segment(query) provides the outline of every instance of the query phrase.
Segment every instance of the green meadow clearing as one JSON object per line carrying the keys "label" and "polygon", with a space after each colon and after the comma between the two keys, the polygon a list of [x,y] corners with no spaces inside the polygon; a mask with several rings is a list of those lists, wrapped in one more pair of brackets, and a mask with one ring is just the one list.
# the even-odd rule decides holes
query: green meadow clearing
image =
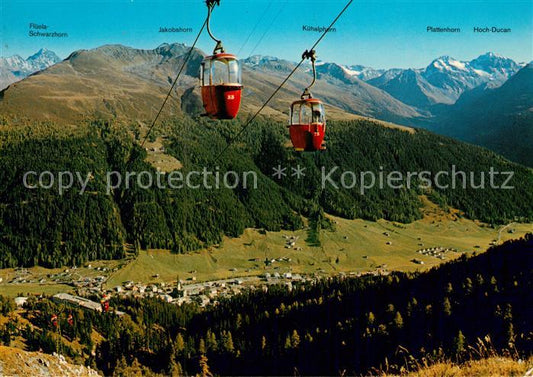
{"label": "green meadow clearing", "polygon": [[[137,258],[112,275],[107,284],[108,288],[126,281],[163,282],[192,279],[202,281],[280,272],[329,274],[372,271],[383,265],[389,270],[411,271],[426,269],[459,256],[464,252],[469,253],[486,251],[494,241],[500,242],[521,237],[529,232],[533,232],[533,224],[514,223],[494,228],[478,222],[459,217],[456,211],[445,212],[430,203],[425,203],[423,219],[410,224],[402,224],[381,220],[376,222],[361,220],[350,220],[329,216],[336,226],[334,231],[322,230],[320,234],[321,246],[317,247],[311,246],[306,242],[307,230],[272,232],[263,232],[248,228],[240,238],[224,238],[222,245],[186,254],[173,254],[165,250],[155,250],[141,251]],[[454,248],[459,252],[447,252],[444,260],[420,254],[416,250],[434,247]],[[297,240],[292,248],[286,248],[287,240],[290,236]],[[284,258],[266,266],[264,260]],[[412,263],[413,257],[423,261],[423,265]]]}
{"label": "green meadow clearing", "polygon": [[[527,232],[533,232],[533,224],[514,223],[494,228],[480,222],[462,218],[456,210],[445,211],[424,198],[424,218],[407,225],[383,220],[376,221],[350,220],[329,216],[334,225],[334,230],[321,230],[320,235],[320,246],[313,246],[306,240],[308,236],[307,230],[273,232],[264,232],[254,229],[248,229],[238,238],[225,238],[220,245],[186,254],[174,254],[166,250],[142,250],[138,256],[118,261],[93,261],[77,268],[72,276],[91,277],[102,274],[109,278],[104,286],[111,288],[126,281],[149,283],[172,282],[178,279],[204,281],[238,277],[290,272],[294,273],[330,275],[342,272],[351,273],[374,271],[379,268],[404,271],[424,270],[458,257],[463,253],[483,252],[494,242],[499,243],[524,236]],[[38,284],[38,280],[67,269],[28,268],[32,282],[15,284],[6,284],[18,273],[13,269],[0,270],[0,294],[14,296],[21,294],[52,294],[72,291],[73,287],[66,284],[53,283],[49,278],[45,284]],[[416,250],[434,247],[455,248],[458,252],[446,252],[444,261],[433,256],[418,254]],[[286,247],[290,238],[295,242],[291,248]],[[97,267],[106,267],[108,272],[96,271]],[[415,258],[425,263],[421,264],[412,263]],[[264,260],[275,261],[267,265]]]}
{"label": "green meadow clearing", "polygon": [[0,284],[0,294],[4,296],[12,297],[16,297],[22,295],[53,295],[60,292],[71,293],[74,288],[65,284],[47,284],[29,283],[27,284],[18,284],[14,285],[10,284]]}

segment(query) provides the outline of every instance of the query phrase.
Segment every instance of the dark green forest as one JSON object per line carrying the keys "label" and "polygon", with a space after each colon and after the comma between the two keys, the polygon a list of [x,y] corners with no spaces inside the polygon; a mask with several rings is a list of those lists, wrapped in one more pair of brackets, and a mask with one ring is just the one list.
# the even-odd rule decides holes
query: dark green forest
{"label": "dark green forest", "polygon": [[[424,194],[443,207],[450,206],[464,211],[465,216],[492,224],[533,219],[533,173],[525,167],[512,163],[485,149],[419,130],[412,134],[401,130],[385,128],[369,121],[328,122],[327,150],[320,153],[295,153],[287,145],[287,129],[282,123],[260,118],[220,157],[219,153],[240,130],[243,121],[214,122],[203,118],[186,118],[167,122],[154,130],[153,138],[164,136],[166,152],[183,163],[182,173],[203,169],[257,173],[258,188],[212,189],[145,189],[134,185],[128,189],[123,185],[106,195],[106,172],[157,172],[145,160],[147,153],[134,139],[133,133],[139,140],[138,128],[128,133],[124,127],[101,121],[87,123],[85,133],[69,136],[57,132],[41,135],[14,130],[2,131],[0,147],[0,267],[79,265],[89,260],[119,258],[125,255],[125,244],[134,248],[167,248],[180,253],[219,243],[224,235],[237,237],[248,227],[272,230],[303,228],[303,217],[313,218],[328,213],[348,218],[385,219],[407,223],[421,218],[419,195]],[[332,186],[321,187],[321,165],[327,170],[339,166],[332,179],[339,182],[341,171],[403,172],[422,171],[450,171],[454,164],[457,170],[475,172],[478,185],[480,172],[488,172],[491,167],[498,171],[513,171],[512,190],[487,189],[427,189],[418,187],[417,181],[410,187],[368,189],[361,195],[358,185],[350,189],[336,189]],[[25,171],[69,171],[92,175],[85,193],[80,195],[76,187],[59,195],[55,185],[51,190],[23,188],[22,181]],[[276,165],[305,168],[306,179],[296,180],[289,175],[279,180],[271,175]],[[450,183],[451,177],[444,177],[441,182]]]}
{"label": "dark green forest", "polygon": [[[533,280],[533,234],[521,240],[510,241],[479,255],[466,256],[423,273],[393,273],[388,276],[370,276],[359,278],[335,277],[314,282],[269,287],[268,292],[249,291],[220,301],[219,305],[202,309],[194,305],[175,306],[156,299],[112,299],[110,312],[102,314],[61,305],[48,300],[31,298],[25,307],[33,327],[16,322],[8,322],[0,331],[0,340],[8,345],[15,336],[25,337],[30,350],[58,351],[98,368],[106,375],[121,375],[130,365],[145,368],[145,372],[178,375],[201,374],[208,370],[217,375],[318,375],[360,374],[385,369],[392,373],[416,369],[419,362],[430,363],[445,360],[459,361],[484,357],[486,350],[518,358],[531,356],[533,352],[533,336],[531,296]],[[78,340],[83,347],[81,352],[74,350],[56,336],[60,330],[64,340]],[[95,330],[104,337],[92,355],[91,330]],[[15,306],[6,299],[0,299],[0,309],[6,316]],[[59,315],[59,326],[55,328],[50,319],[53,314]],[[128,313],[120,318],[112,313],[117,309]],[[73,315],[72,324],[68,323],[68,313]]]}

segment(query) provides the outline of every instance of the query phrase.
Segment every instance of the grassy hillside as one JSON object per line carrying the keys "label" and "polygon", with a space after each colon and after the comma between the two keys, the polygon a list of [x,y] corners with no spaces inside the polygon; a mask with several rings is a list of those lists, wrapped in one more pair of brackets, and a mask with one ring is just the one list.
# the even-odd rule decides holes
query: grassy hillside
{"label": "grassy hillside", "polygon": [[[334,230],[321,230],[320,235],[320,246],[315,246],[308,241],[309,230],[285,231],[263,233],[253,229],[246,229],[242,236],[235,238],[225,237],[220,245],[185,254],[173,254],[166,250],[156,250],[140,251],[137,257],[110,277],[106,284],[109,289],[126,281],[155,282],[172,282],[179,278],[184,280],[194,277],[199,281],[237,277],[290,272],[297,273],[328,275],[343,272],[347,274],[374,271],[381,269],[392,271],[422,271],[458,257],[463,253],[471,253],[485,250],[494,241],[502,242],[521,237],[533,230],[533,224],[514,224],[492,228],[469,219],[458,219],[455,213],[446,212],[424,199],[424,218],[409,224],[401,224],[383,220],[376,222],[358,219],[350,220],[337,217],[329,217],[335,225]],[[446,252],[443,260],[433,256],[418,254],[417,249],[443,247],[457,250],[457,252]],[[287,258],[291,260],[265,266],[264,259]],[[296,237],[296,245],[290,249],[286,249],[287,237]],[[424,261],[423,265],[412,263],[414,258]]]}

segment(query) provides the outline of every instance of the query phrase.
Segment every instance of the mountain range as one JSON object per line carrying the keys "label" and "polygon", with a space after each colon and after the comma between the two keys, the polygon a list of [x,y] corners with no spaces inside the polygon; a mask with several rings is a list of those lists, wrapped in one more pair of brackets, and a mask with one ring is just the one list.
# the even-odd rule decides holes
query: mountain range
{"label": "mountain range", "polygon": [[[63,61],[10,86],[0,93],[0,112],[7,116],[70,123],[89,118],[100,117],[131,121],[149,121],[158,109],[188,50],[187,46],[180,44],[164,44],[152,50],[142,50],[116,45],[107,45],[91,50],[76,51]],[[404,124],[425,116],[411,106],[406,105],[379,88],[374,87],[355,77],[347,78],[344,82],[329,74],[326,80],[318,81],[312,92],[329,104],[329,117],[349,119],[356,115]],[[256,111],[297,63],[275,58],[262,57],[258,59],[252,58],[243,60],[244,87],[242,109],[243,113]],[[202,112],[198,82],[198,67],[206,54],[195,48],[178,83],[179,91],[172,94],[175,101],[170,101],[163,114],[164,118],[181,112],[196,113]],[[300,69],[271,102],[263,113],[285,120],[291,102],[299,98],[302,91],[312,79],[309,72]]]}
{"label": "mountain range", "polygon": [[21,80],[35,72],[40,71],[61,61],[61,59],[52,51],[42,48],[39,51],[25,59],[18,55],[4,58],[0,56],[0,91],[13,83]]}
{"label": "mountain range", "polygon": [[[489,87],[498,87],[525,65],[493,53],[489,52],[470,61],[460,61],[448,56],[439,57],[423,69],[376,69],[359,65],[345,65],[318,61],[317,72],[327,78],[337,79],[346,84],[359,84],[358,79],[384,91],[405,104],[421,109],[426,109],[435,104],[454,104],[463,93],[481,85]],[[61,61],[55,53],[44,48],[26,59],[16,55],[0,59],[0,90],[15,82],[19,81],[35,72],[43,70]],[[245,67],[256,71],[260,69],[283,72],[287,72],[294,67],[295,63],[269,56],[255,55],[243,60]],[[165,62],[164,54],[168,58],[173,54],[183,52],[183,47],[176,49],[176,45],[163,44],[153,51],[161,55],[161,61],[151,63],[160,64]],[[91,51],[95,54],[104,53],[113,48],[120,50],[123,46],[106,46]],[[142,67],[136,66],[135,73],[142,73]],[[78,53],[74,53],[67,60],[76,57]],[[146,52],[151,50],[137,50]],[[132,48],[129,54],[134,53]]]}
{"label": "mountain range", "polygon": [[[423,69],[375,69],[358,65],[347,66],[329,62],[317,62],[318,79],[312,93],[327,104],[328,117],[335,119],[350,119],[358,117],[369,117],[408,126],[424,127],[440,133],[492,148],[507,157],[531,166],[533,152],[526,138],[515,138],[518,145],[505,143],[510,137],[493,139],[518,122],[522,131],[528,132],[527,121],[533,107],[533,97],[526,92],[513,92],[528,89],[520,83],[528,74],[516,74],[522,69],[529,73],[529,68],[508,58],[490,52],[469,61],[460,61],[448,56],[439,57]],[[107,118],[143,124],[150,121],[158,109],[189,47],[177,43],[162,45],[152,50],[143,50],[117,45],[107,45],[90,50],[75,51],[62,62],[53,52],[43,49],[25,60],[17,56],[0,60],[2,82],[21,80],[0,92],[0,111],[3,116],[70,123],[90,118]],[[255,112],[297,64],[277,57],[255,55],[243,60],[243,94],[242,113]],[[198,85],[198,66],[205,55],[200,49],[195,49],[178,84],[177,90],[163,112],[163,118],[181,113],[198,114],[203,112]],[[277,119],[286,119],[290,102],[297,99],[311,80],[311,66],[305,63],[262,112]],[[505,106],[492,106],[490,120],[481,109],[488,100]],[[517,76],[514,83],[501,87],[513,74]],[[489,133],[486,124],[487,120],[491,124]],[[504,115],[494,111],[505,111]]]}
{"label": "mountain range", "polygon": [[520,69],[525,64],[519,64],[508,58],[490,52],[470,61],[459,61],[449,56],[443,56],[436,59],[424,69],[410,69],[402,70],[396,69],[384,71],[380,76],[369,79],[369,83],[386,91],[396,98],[407,104],[420,108],[426,108],[438,103],[451,104],[455,103],[462,93],[484,84],[492,86],[499,86]]}
{"label": "mountain range", "polygon": [[433,131],[476,144],[485,146],[524,165],[533,166],[533,65],[528,64],[499,87],[493,88],[481,86],[464,93],[454,105],[446,106],[437,114],[434,127],[430,127]]}

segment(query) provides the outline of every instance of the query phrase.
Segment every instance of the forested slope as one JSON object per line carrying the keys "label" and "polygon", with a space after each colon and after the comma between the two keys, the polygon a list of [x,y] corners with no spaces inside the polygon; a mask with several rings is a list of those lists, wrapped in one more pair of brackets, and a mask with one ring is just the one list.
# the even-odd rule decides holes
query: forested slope
{"label": "forested slope", "polygon": [[[496,224],[512,220],[527,221],[533,219],[533,173],[526,168],[512,163],[489,151],[419,130],[413,133],[383,127],[367,121],[329,122],[327,136],[328,150],[317,154],[297,154],[287,147],[287,130],[283,124],[265,119],[253,123],[238,141],[220,157],[219,153],[242,126],[238,121],[214,122],[204,119],[185,118],[165,124],[166,136],[165,152],[177,158],[183,165],[181,174],[206,169],[223,174],[230,169],[242,177],[244,172],[254,172],[257,177],[257,187],[208,189],[200,185],[199,189],[141,188],[134,183],[128,188],[125,183],[106,194],[106,172],[114,171],[122,173],[148,171],[155,177],[157,171],[145,160],[147,152],[139,147],[125,131],[106,122],[91,122],[85,132],[66,137],[60,133],[18,134],[17,130],[3,131],[0,158],[0,267],[77,264],[97,258],[115,258],[123,256],[123,244],[127,242],[141,248],[168,248],[178,252],[184,252],[220,242],[223,235],[239,236],[247,226],[269,230],[294,229],[303,227],[302,216],[314,218],[325,212],[349,218],[386,219],[409,223],[421,217],[419,195],[427,194],[438,204],[459,208],[469,217]],[[331,184],[322,185],[322,167],[326,173],[338,166],[330,177],[339,184],[341,172],[352,171],[359,180],[359,172],[372,171],[379,177],[379,173],[427,171],[433,176],[438,171],[451,171],[453,164],[458,171],[473,172],[477,185],[482,171],[485,175],[492,168],[496,171],[513,171],[512,190],[462,188],[452,189],[420,188],[416,179],[410,187],[393,188],[377,184],[361,193],[359,182],[352,188],[337,188]],[[25,189],[22,184],[24,173],[32,170],[39,172],[47,170],[57,174],[62,171],[79,172],[83,178],[90,172],[88,187],[82,195],[79,184],[59,195],[56,185],[51,189]],[[278,164],[287,168],[287,176],[279,180],[271,175]],[[291,174],[291,168],[304,167],[305,178],[297,180]],[[451,177],[443,176],[440,183],[451,183]],[[207,179],[213,184],[214,175]]]}

